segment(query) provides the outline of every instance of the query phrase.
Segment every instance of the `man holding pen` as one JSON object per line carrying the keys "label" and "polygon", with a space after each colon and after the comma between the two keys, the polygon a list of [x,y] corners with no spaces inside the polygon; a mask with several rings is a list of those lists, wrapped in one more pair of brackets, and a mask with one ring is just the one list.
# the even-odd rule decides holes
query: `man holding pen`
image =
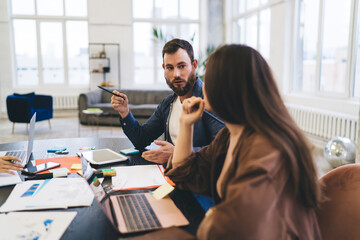
{"label": "man holding pen", "polygon": [[0,173],[8,173],[14,175],[15,175],[15,171],[19,171],[23,170],[23,165],[16,163],[15,162],[15,161],[20,162],[22,161],[19,158],[11,156],[3,156],[1,157],[0,158]]}
{"label": "man holding pen", "polygon": [[[182,102],[186,99],[193,96],[203,98],[202,87],[203,83],[200,79],[196,77],[197,59],[194,59],[193,49],[190,43],[181,39],[173,39],[165,44],[162,53],[163,61],[164,76],[168,86],[175,92],[164,99],[159,105],[151,117],[142,126],[138,123],[130,112],[128,104],[129,100],[126,95],[115,90],[112,92],[118,95],[111,98],[112,107],[119,112],[121,124],[124,132],[136,148],[141,149],[147,146],[152,142],[162,147],[157,149],[143,152],[142,157],[147,160],[161,164],[166,163],[173,151],[176,141],[179,128],[179,118],[182,108]],[[213,114],[205,111],[202,118],[194,124],[194,137],[193,141],[195,151],[203,147],[208,145],[214,138],[218,131],[224,127],[224,123]],[[165,141],[155,140],[163,134],[165,134]]]}
{"label": "man holding pen", "polygon": [[[202,85],[202,81],[196,76],[197,60],[194,58],[193,49],[190,43],[181,39],[173,39],[165,44],[162,51],[164,76],[168,86],[175,92],[167,97],[160,103],[155,111],[145,123],[141,126],[135,119],[129,109],[128,102],[130,101],[126,95],[115,90],[112,92],[118,95],[111,98],[112,107],[119,112],[121,124],[124,132],[136,148],[141,149],[149,145],[154,141],[155,144],[161,146],[157,149],[143,152],[142,157],[147,160],[161,164],[166,163],[173,152],[176,142],[179,129],[179,117],[182,110],[182,104],[184,100],[193,96],[203,98]],[[212,142],[218,131],[224,127],[224,123],[213,114],[205,111],[201,118],[194,125],[194,131],[193,146],[196,151]],[[205,211],[213,205],[212,199],[196,195],[195,196]],[[165,141],[161,141],[157,140],[163,133],[165,137]]]}

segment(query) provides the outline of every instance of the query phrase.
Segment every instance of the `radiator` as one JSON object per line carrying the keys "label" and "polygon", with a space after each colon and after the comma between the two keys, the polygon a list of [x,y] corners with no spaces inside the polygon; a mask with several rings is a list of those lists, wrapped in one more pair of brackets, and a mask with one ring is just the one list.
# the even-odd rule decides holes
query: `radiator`
{"label": "radiator", "polygon": [[78,95],[62,95],[60,96],[53,96],[53,105],[54,109],[77,109],[78,107]]}
{"label": "radiator", "polygon": [[340,114],[335,112],[326,111],[319,109],[305,107],[296,105],[286,104],[287,108],[297,124],[307,135],[313,136],[319,138],[325,142],[329,141],[332,138],[337,136],[350,138],[356,144],[358,140],[359,126],[358,117],[356,116]]}

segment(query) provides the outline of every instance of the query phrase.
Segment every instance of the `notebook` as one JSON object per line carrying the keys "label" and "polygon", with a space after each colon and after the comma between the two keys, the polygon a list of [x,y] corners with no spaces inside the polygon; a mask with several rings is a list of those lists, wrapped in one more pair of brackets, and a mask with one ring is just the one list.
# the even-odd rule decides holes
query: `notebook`
{"label": "notebook", "polygon": [[[28,162],[30,159],[32,153],[33,147],[34,136],[35,132],[36,112],[35,112],[30,121],[29,133],[27,150],[19,150],[0,151],[0,156],[14,156],[19,158],[22,160],[21,164],[25,166]],[[0,173],[0,186],[5,186],[15,184],[22,181],[19,175],[20,174],[14,175],[13,175],[5,173]]]}
{"label": "notebook", "polygon": [[96,199],[100,204],[105,214],[114,227],[116,229],[121,233],[130,233],[153,230],[175,226],[184,226],[189,224],[189,222],[169,197],[158,200],[153,197],[150,193],[139,193],[115,195],[108,195],[103,188],[102,185],[97,182],[94,174],[90,174],[86,169],[91,169],[90,166],[84,168],[84,163],[83,166],[84,176],[90,185],[90,187],[93,191]]}

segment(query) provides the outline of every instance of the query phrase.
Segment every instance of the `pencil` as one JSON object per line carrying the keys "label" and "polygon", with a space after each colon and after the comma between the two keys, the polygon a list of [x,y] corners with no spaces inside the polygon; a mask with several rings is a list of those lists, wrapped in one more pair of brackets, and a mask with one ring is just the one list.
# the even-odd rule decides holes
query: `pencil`
{"label": "pencil", "polygon": [[99,86],[98,85],[99,88],[107,92],[119,97],[123,98],[125,101],[125,98],[124,97],[114,93],[107,89],[103,87]]}

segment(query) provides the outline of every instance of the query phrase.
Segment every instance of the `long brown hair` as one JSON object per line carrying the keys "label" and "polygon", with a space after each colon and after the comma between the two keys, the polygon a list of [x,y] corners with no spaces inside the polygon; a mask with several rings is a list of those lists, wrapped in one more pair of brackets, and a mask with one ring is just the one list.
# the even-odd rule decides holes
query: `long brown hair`
{"label": "long brown hair", "polygon": [[309,145],[301,130],[297,126],[288,112],[286,107],[283,102],[274,79],[270,68],[266,61],[257,51],[250,47],[243,45],[232,44],[223,46],[218,49],[210,56],[206,66],[205,77],[205,91],[210,104],[215,113],[226,122],[243,125],[268,138],[281,153],[290,171],[290,177],[292,186],[299,201],[306,207],[315,207],[320,199],[320,192],[317,180],[317,173]]}

